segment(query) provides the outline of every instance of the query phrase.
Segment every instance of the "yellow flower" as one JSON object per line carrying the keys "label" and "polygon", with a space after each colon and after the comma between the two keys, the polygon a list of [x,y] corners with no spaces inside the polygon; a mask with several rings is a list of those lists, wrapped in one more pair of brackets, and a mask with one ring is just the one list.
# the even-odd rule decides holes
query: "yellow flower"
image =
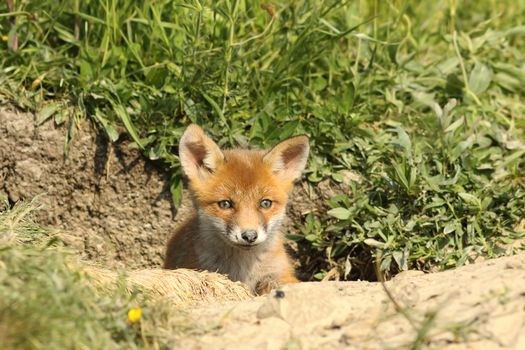
{"label": "yellow flower", "polygon": [[6,35],[2,35],[2,41],[7,42],[8,40],[8,36]]}
{"label": "yellow flower", "polygon": [[141,320],[142,311],[140,307],[136,307],[138,308],[133,308],[128,311],[128,322],[131,323],[135,323]]}

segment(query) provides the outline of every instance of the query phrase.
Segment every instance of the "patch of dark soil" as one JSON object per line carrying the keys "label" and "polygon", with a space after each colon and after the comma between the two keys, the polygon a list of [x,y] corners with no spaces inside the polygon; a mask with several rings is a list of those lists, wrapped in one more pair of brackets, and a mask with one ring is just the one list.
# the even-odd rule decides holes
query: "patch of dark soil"
{"label": "patch of dark soil", "polygon": [[[111,144],[86,121],[76,126],[68,157],[64,157],[65,129],[48,122],[36,127],[33,115],[2,108],[0,112],[0,195],[5,195],[11,203],[21,200],[30,200],[38,195],[43,209],[34,214],[38,223],[61,228],[76,235],[69,243],[83,251],[86,257],[110,267],[148,267],[161,265],[166,242],[178,219],[184,216],[184,210],[176,215],[169,191],[169,176],[156,168],[144,159],[138,151],[130,148],[126,140]],[[186,212],[190,206],[185,205]]]}

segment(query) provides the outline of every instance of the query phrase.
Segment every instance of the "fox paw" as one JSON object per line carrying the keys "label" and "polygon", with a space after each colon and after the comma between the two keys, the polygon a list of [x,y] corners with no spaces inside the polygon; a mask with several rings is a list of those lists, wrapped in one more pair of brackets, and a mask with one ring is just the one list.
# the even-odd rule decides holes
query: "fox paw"
{"label": "fox paw", "polygon": [[269,293],[270,291],[279,287],[280,287],[280,283],[279,282],[275,276],[269,275],[263,277],[260,281],[258,281],[255,287],[255,292],[257,295],[261,295]]}

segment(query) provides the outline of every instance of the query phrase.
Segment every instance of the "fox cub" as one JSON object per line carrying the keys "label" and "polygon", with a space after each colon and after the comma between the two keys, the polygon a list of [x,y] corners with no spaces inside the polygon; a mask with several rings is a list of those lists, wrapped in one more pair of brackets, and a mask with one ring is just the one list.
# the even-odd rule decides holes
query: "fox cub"
{"label": "fox cub", "polygon": [[284,283],[298,282],[284,247],[283,235],[280,231],[280,226],[285,214],[286,204],[294,183],[300,176],[305,166],[309,150],[308,138],[303,135],[290,138],[278,144],[269,150],[227,149],[223,151],[209,138],[199,126],[192,124],[185,130],[179,145],[179,155],[183,171],[189,180],[189,186],[195,209],[193,214],[176,231],[169,241],[166,254],[165,268],[184,268],[203,269],[228,275],[231,280],[245,282],[256,294],[263,294]]}

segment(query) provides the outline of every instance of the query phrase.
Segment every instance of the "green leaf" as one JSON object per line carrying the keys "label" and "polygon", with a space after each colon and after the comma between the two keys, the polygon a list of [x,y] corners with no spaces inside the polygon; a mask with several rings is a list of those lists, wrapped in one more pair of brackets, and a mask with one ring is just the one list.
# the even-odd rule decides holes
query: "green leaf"
{"label": "green leaf", "polygon": [[492,71],[485,65],[480,63],[476,63],[476,64],[470,75],[469,80],[469,87],[474,94],[478,95],[484,92],[489,86],[491,82],[492,78]]}
{"label": "green leaf", "polygon": [[80,65],[79,63],[80,69],[80,76],[83,80],[87,82],[93,79],[93,71],[91,63],[90,63],[85,60],[81,60]]}
{"label": "green leaf", "polygon": [[390,130],[397,132],[397,138],[395,138],[392,142],[392,143],[401,147],[405,150],[408,155],[411,154],[412,150],[412,143],[409,136],[403,128],[399,127]]}
{"label": "green leaf", "polygon": [[222,121],[226,121],[225,120],[222,110],[217,103],[212,97],[205,93],[201,91],[202,96],[206,99],[206,101],[210,104],[217,115]]}
{"label": "green leaf", "polygon": [[342,220],[346,220],[351,216],[351,212],[348,209],[340,207],[339,208],[335,208],[328,211],[327,213],[332,216],[338,219]]}
{"label": "green leaf", "polygon": [[449,58],[444,61],[439,63],[436,67],[440,72],[441,74],[446,75],[450,74],[451,73],[455,70],[459,63],[459,59],[455,56],[450,58]]}
{"label": "green leaf", "polygon": [[101,111],[97,109],[94,114],[95,119],[100,122],[106,132],[107,135],[109,139],[113,142],[117,141],[119,137],[119,134],[113,125],[103,116]]}
{"label": "green leaf", "polygon": [[340,183],[344,181],[344,179],[345,179],[343,175],[339,173],[332,173],[331,176],[333,180]]}
{"label": "green leaf", "polygon": [[471,194],[464,192],[459,192],[458,195],[462,200],[468,204],[481,208],[481,203],[479,199],[475,196]]}
{"label": "green leaf", "polygon": [[67,115],[67,110],[65,109],[61,109],[55,114],[54,119],[54,121],[57,126],[63,124]]}
{"label": "green leaf", "polygon": [[294,120],[286,123],[283,128],[281,128],[279,135],[280,140],[288,138],[294,134],[299,124],[299,122],[298,120]]}
{"label": "green leaf", "polygon": [[36,120],[37,125],[41,125],[42,124],[54,115],[59,109],[62,105],[60,102],[54,102],[50,103],[45,106],[37,113]]}
{"label": "green leaf", "polygon": [[170,191],[172,198],[173,201],[176,207],[180,207],[182,200],[182,196],[183,184],[182,179],[178,176],[174,176],[171,181],[170,187]]}
{"label": "green leaf", "polygon": [[504,32],[503,34],[506,36],[514,35],[518,35],[525,36],[525,25],[521,25],[509,29]]}
{"label": "green leaf", "polygon": [[380,268],[381,271],[387,271],[390,269],[392,262],[392,255],[389,254],[389,255],[384,256],[381,263]]}
{"label": "green leaf", "polygon": [[383,242],[381,242],[372,238],[368,238],[363,241],[366,245],[377,248],[383,248],[385,247],[385,243]]}
{"label": "green leaf", "polygon": [[402,271],[404,271],[408,270],[408,265],[406,253],[401,251],[394,251],[392,254],[392,255],[398,266]]}
{"label": "green leaf", "polygon": [[318,239],[317,235],[313,234],[309,234],[305,236],[305,239],[311,242],[313,242],[317,240]]}
{"label": "green leaf", "polygon": [[150,148],[148,154],[148,158],[151,160],[156,160],[160,159],[163,154],[164,150],[164,149],[163,145],[159,144],[158,144],[153,147]]}
{"label": "green leaf", "polygon": [[315,277],[313,278],[317,280],[321,280],[325,277],[326,273],[324,272],[318,272],[320,273],[316,273],[313,277]]}
{"label": "green leaf", "polygon": [[525,85],[525,72],[521,69],[510,64],[498,62],[493,64],[494,69],[498,71],[498,72],[502,72],[507,74],[513,78],[518,80],[522,85]]}
{"label": "green leaf", "polygon": [[448,234],[455,231],[456,229],[456,223],[454,222],[450,222],[444,227],[443,232],[444,234]]}
{"label": "green leaf", "polygon": [[445,133],[449,133],[455,130],[461,126],[462,126],[464,122],[463,118],[460,118],[454,122],[450,125],[444,130]]}
{"label": "green leaf", "polygon": [[112,101],[114,111],[124,124],[124,125],[131,136],[134,142],[142,149],[144,148],[143,144],[136,131],[130,118],[128,113],[124,107],[123,106]]}

